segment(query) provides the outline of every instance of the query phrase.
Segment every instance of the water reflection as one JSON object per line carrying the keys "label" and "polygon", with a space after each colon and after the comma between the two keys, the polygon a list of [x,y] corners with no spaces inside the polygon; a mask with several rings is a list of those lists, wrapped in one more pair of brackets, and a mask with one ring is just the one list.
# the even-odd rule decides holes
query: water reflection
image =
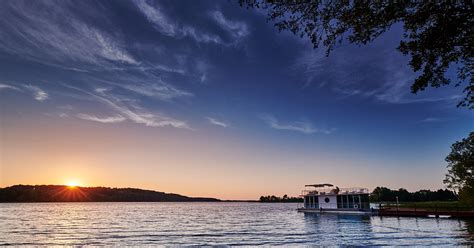
{"label": "water reflection", "polygon": [[295,204],[224,203],[42,203],[40,204],[0,204],[0,245],[100,245],[117,246],[140,245],[245,245],[319,245],[323,246],[340,245],[436,245],[448,246],[473,244],[474,223],[470,221],[445,219],[413,218],[383,218],[376,216],[305,213],[297,212]]}
{"label": "water reflection", "polygon": [[470,240],[474,242],[474,220],[469,220],[461,221],[460,219],[460,225],[465,227],[465,229],[468,234]]}
{"label": "water reflection", "polygon": [[322,214],[316,213],[304,213],[305,223],[305,227],[310,233],[314,233],[317,238],[318,244],[327,245],[334,245],[336,240],[346,245],[370,245],[373,239],[371,221],[371,217],[366,215],[347,215],[326,213]]}

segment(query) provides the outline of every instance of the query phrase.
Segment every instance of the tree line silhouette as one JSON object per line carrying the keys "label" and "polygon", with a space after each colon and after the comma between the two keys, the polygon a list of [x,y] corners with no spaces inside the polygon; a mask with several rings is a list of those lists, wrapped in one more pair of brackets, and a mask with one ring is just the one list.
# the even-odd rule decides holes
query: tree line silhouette
{"label": "tree line silhouette", "polygon": [[261,196],[259,200],[261,202],[303,202],[303,198],[297,197],[288,197],[286,194],[281,197],[275,196],[276,195]]}
{"label": "tree line silhouette", "polygon": [[17,185],[4,188],[0,188],[0,202],[192,202],[201,201],[205,202],[214,201],[220,201],[219,199],[213,198],[189,197],[177,194],[131,188],[88,187],[71,187],[60,185]]}
{"label": "tree line silhouette", "polygon": [[439,189],[435,191],[427,190],[421,190],[414,192],[410,192],[403,188],[397,190],[393,190],[385,187],[376,187],[371,194],[370,197],[371,202],[395,202],[398,196],[398,201],[403,202],[413,202],[436,201],[457,201],[458,199],[457,195],[454,192],[447,189]]}

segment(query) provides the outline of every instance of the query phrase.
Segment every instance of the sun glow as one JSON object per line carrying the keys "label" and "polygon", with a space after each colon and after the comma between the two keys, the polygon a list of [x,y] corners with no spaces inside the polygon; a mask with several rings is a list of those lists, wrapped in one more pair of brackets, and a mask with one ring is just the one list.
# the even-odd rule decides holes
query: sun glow
{"label": "sun glow", "polygon": [[78,186],[80,186],[78,182],[74,180],[66,182],[66,186],[71,187],[69,188],[74,188]]}

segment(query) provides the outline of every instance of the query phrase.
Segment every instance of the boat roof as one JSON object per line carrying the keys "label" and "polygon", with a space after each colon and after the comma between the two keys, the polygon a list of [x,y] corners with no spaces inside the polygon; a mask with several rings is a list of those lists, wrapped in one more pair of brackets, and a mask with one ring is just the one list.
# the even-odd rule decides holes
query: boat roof
{"label": "boat roof", "polygon": [[315,188],[323,187],[327,187],[325,186],[330,187],[334,187],[334,185],[332,184],[326,183],[322,183],[324,184],[313,184],[305,185],[305,187],[317,187]]}
{"label": "boat roof", "polygon": [[333,185],[329,184],[316,184],[316,186],[314,185],[310,185],[308,186],[315,187],[316,187],[316,189],[304,190],[302,192],[302,196],[307,195],[350,195],[359,194],[357,195],[364,194],[370,194],[368,189],[359,187],[345,188],[334,187]]}

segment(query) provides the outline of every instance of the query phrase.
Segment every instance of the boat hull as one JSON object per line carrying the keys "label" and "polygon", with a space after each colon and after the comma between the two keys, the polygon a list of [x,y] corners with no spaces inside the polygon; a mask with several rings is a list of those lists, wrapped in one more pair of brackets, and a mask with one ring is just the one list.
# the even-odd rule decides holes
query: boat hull
{"label": "boat hull", "polygon": [[376,215],[377,213],[376,211],[359,209],[325,209],[307,208],[298,208],[297,211],[300,212],[316,213],[327,214],[347,214],[366,215]]}

